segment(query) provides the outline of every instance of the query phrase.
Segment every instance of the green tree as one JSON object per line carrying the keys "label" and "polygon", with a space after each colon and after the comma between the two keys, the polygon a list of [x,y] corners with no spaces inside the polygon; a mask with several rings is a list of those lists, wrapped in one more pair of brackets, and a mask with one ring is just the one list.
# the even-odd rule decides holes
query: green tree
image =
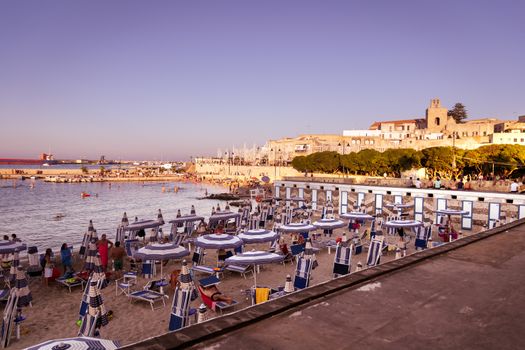
{"label": "green tree", "polygon": [[465,107],[462,103],[456,103],[453,108],[453,109],[448,111],[448,116],[450,116],[458,123],[463,123],[463,120],[467,118],[467,111]]}
{"label": "green tree", "polygon": [[307,158],[304,156],[296,156],[298,157],[294,157],[291,163],[292,167],[296,170],[300,172],[307,172],[308,170],[312,171],[312,169],[308,169],[307,163]]}
{"label": "green tree", "polygon": [[83,174],[88,174],[88,170],[86,166],[81,166],[81,167],[80,169]]}

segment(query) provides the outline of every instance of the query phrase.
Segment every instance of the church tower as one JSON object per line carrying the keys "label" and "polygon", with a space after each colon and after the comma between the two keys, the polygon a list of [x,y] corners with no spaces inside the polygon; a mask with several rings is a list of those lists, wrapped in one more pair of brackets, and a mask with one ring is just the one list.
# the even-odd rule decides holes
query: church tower
{"label": "church tower", "polygon": [[448,122],[448,110],[442,107],[439,99],[435,98],[430,100],[430,105],[426,111],[426,117],[427,129],[431,132],[439,132],[445,129]]}

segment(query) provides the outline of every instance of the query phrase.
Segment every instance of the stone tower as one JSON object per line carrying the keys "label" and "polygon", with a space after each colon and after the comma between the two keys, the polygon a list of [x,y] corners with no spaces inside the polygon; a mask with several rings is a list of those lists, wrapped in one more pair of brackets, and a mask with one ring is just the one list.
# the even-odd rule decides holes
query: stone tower
{"label": "stone tower", "polygon": [[426,111],[426,117],[427,129],[431,132],[439,132],[445,129],[448,122],[448,115],[447,117],[448,110],[442,107],[439,99],[435,98],[430,100],[430,105]]}

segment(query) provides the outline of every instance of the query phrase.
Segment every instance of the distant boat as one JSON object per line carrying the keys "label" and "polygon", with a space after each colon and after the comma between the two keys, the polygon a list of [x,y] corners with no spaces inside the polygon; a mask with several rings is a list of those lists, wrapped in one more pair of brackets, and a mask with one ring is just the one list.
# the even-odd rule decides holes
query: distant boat
{"label": "distant boat", "polygon": [[43,163],[42,166],[47,167],[51,166],[50,165],[49,163]]}

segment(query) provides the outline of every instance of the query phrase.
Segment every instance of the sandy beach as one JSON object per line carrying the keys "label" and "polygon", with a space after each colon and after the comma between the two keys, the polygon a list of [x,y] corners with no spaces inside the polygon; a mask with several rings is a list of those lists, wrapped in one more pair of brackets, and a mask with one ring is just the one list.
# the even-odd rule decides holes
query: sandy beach
{"label": "sandy beach", "polygon": [[[9,348],[19,349],[51,339],[71,337],[76,337],[78,330],[77,322],[82,290],[78,286],[70,293],[67,288],[53,281],[46,288],[39,277],[30,281],[30,288],[33,295],[33,306],[24,309],[23,313],[27,318],[21,325],[21,340],[13,339]],[[131,302],[125,295],[116,296],[115,283],[111,282],[109,286],[101,290],[106,308],[113,311],[114,316],[107,326],[100,330],[101,338],[117,340],[123,345],[135,342],[167,332],[173,294],[173,290],[169,285],[165,291],[169,296],[165,307],[152,311],[148,303],[137,301]],[[245,279],[237,273],[226,272],[219,286],[220,291],[239,302],[237,309],[251,305],[244,291],[253,285],[253,278],[249,276]],[[283,286],[287,273],[293,276],[296,264],[288,263],[285,265],[281,264],[263,265],[257,277],[258,285],[273,287]],[[322,248],[316,256],[319,265],[312,273],[311,285],[323,282],[332,278],[334,250],[329,255],[327,248]],[[164,268],[164,274],[169,276],[172,270],[181,268],[181,260],[169,262]],[[366,263],[366,251],[352,258],[352,271],[355,271],[358,262]],[[216,251],[206,250],[206,263],[211,265],[217,260]],[[247,246],[246,250],[266,250],[269,244],[255,244]],[[395,259],[395,252],[391,251],[382,256],[382,262]],[[75,266],[77,271],[81,269],[83,262],[75,255]],[[136,289],[140,289],[149,281],[140,277]],[[331,239],[341,236],[346,229],[337,229]],[[192,302],[191,307],[198,308],[202,301],[198,298]],[[437,230],[433,230],[433,241],[439,241]],[[409,245],[408,255],[414,251],[413,240]],[[216,317],[215,313],[209,309],[207,317]],[[200,273],[195,276],[196,280],[208,276]],[[290,243],[291,238],[290,234],[284,234],[285,240]],[[479,232],[480,227],[472,232]],[[186,260],[191,261],[191,254]]]}

